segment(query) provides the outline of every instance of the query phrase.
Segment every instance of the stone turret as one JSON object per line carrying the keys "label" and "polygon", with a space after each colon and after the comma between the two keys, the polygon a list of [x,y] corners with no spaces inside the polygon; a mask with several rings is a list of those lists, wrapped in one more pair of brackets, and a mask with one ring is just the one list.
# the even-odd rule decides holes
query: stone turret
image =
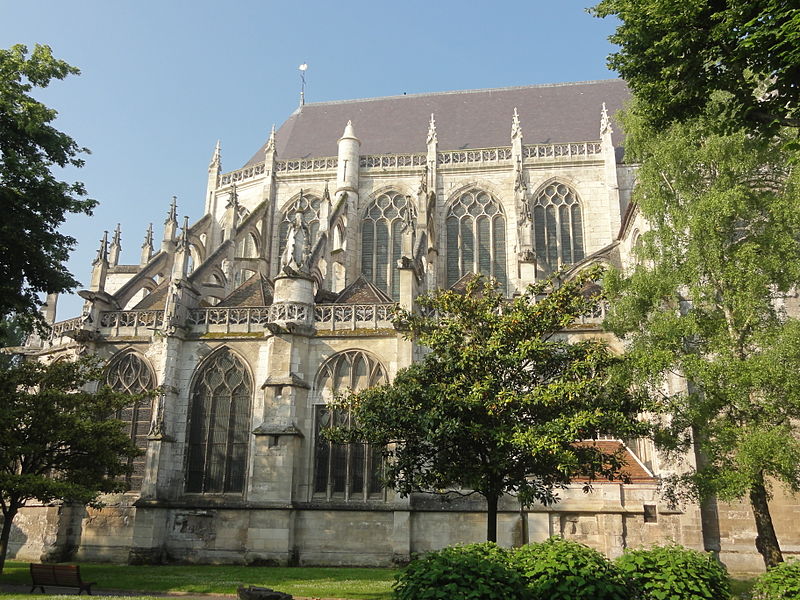
{"label": "stone turret", "polygon": [[360,141],[355,135],[354,129],[351,121],[348,121],[342,137],[338,141],[337,191],[345,191],[357,193],[358,188],[360,153]]}

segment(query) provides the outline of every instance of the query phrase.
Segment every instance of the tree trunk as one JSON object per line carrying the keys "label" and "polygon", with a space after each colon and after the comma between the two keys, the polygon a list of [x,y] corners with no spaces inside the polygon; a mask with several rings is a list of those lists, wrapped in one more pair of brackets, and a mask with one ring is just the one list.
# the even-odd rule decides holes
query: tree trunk
{"label": "tree trunk", "polygon": [[750,490],[750,501],[755,520],[757,533],[756,542],[756,548],[761,555],[767,569],[775,566],[784,560],[774,528],[767,499],[768,497],[762,473]]}
{"label": "tree trunk", "polygon": [[496,495],[489,495],[487,498],[487,541],[493,542],[497,542],[497,521],[498,503],[499,497]]}
{"label": "tree trunk", "polygon": [[0,530],[0,574],[2,574],[8,549],[8,543],[13,522],[18,510],[19,509],[12,504],[8,509],[3,516],[2,528]]}

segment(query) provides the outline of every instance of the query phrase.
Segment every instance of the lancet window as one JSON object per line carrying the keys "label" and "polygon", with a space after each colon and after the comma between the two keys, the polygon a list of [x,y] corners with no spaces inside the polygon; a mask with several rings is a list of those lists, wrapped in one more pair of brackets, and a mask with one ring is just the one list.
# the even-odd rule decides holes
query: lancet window
{"label": "lancet window", "polygon": [[365,214],[362,224],[362,274],[395,300],[399,299],[399,269],[396,262],[401,258],[402,251],[403,219],[409,203],[406,197],[394,191],[379,195],[369,206]]}
{"label": "lancet window", "polygon": [[380,481],[382,469],[382,448],[362,443],[337,444],[324,439],[321,433],[324,429],[334,426],[350,427],[353,423],[351,414],[329,408],[326,403],[337,393],[349,390],[357,391],[387,382],[385,371],[379,362],[366,353],[353,350],[337,354],[324,363],[317,375],[315,386],[316,401],[315,410],[315,449],[314,494],[326,497],[359,500],[382,497],[382,489]]}
{"label": "lancet window", "polygon": [[241,493],[244,489],[249,431],[251,397],[253,388],[250,376],[243,362],[226,348],[216,353],[199,368],[192,388],[188,435],[188,458],[186,491],[190,493]]}
{"label": "lancet window", "polygon": [[446,261],[447,287],[451,286],[467,273],[478,273],[496,278],[502,291],[507,291],[505,218],[500,205],[490,194],[479,190],[472,190],[460,195],[450,206],[446,220]]}
{"label": "lancet window", "polygon": [[533,201],[533,229],[534,245],[538,260],[543,261],[550,270],[555,270],[561,266],[575,263],[585,258],[581,204],[575,191],[567,185],[560,183],[552,183],[544,188]]}
{"label": "lancet window", "polygon": [[302,213],[303,221],[309,230],[312,249],[317,237],[319,229],[319,218],[320,204],[321,200],[315,196],[303,194],[292,203],[285,211],[279,226],[279,240],[278,257],[282,254],[285,248],[290,225],[294,218],[295,213],[298,211]]}
{"label": "lancet window", "polygon": [[[155,377],[152,370],[142,357],[134,352],[123,352],[112,359],[106,371],[106,384],[115,391],[128,394],[140,394],[155,388]],[[116,418],[122,421],[126,431],[138,449],[143,451],[147,450],[147,437],[150,427],[152,415],[152,399],[144,398],[134,402],[116,414]],[[140,491],[145,468],[145,457],[143,455],[129,460],[129,466],[133,468],[131,474],[126,477],[126,482],[132,491]]]}

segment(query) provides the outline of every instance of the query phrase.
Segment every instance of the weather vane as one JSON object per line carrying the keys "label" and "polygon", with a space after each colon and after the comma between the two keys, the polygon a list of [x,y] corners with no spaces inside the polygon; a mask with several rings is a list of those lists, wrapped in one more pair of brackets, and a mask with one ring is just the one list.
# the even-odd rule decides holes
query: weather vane
{"label": "weather vane", "polygon": [[304,100],[305,78],[305,72],[308,68],[307,63],[303,62],[298,68],[300,72],[301,82],[300,102],[300,106],[304,106]]}

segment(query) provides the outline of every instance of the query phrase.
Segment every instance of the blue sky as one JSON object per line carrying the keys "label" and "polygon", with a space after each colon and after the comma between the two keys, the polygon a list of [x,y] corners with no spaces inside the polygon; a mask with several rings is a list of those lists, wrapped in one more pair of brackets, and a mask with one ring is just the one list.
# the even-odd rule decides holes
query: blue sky
{"label": "blue sky", "polygon": [[[604,63],[613,48],[607,39],[617,23],[591,17],[585,10],[592,0],[544,0],[475,2],[443,0],[300,2],[273,1],[143,0],[125,2],[114,0],[0,0],[0,46],[50,44],[56,56],[80,68],[83,74],[55,83],[35,96],[60,112],[56,125],[92,151],[83,170],[64,174],[85,183],[91,197],[100,202],[92,217],[72,216],[62,229],[80,241],[67,267],[84,285],[89,283],[91,262],[103,232],[122,222],[122,263],[137,263],[146,226],[152,221],[158,240],[171,196],[177,195],[179,212],[194,221],[202,215],[208,163],[217,139],[221,140],[224,172],[240,168],[264,142],[273,123],[277,126],[297,107],[300,87],[298,64],[308,63],[306,101],[310,102],[428,92],[614,78]],[[59,303],[58,320],[79,314],[81,299],[63,296]]]}

